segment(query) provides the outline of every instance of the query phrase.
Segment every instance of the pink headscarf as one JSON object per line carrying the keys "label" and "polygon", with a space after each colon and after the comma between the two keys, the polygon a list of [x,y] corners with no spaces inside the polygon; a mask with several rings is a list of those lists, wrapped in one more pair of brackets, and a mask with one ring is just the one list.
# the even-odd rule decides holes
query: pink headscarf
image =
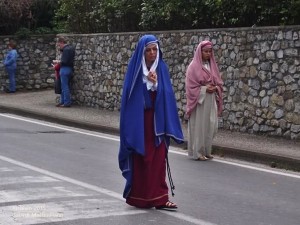
{"label": "pink headscarf", "polygon": [[222,111],[223,107],[222,95],[223,91],[223,82],[220,75],[218,67],[215,60],[214,53],[212,53],[210,60],[210,71],[203,67],[202,58],[202,48],[212,48],[212,43],[209,41],[202,41],[198,46],[195,53],[192,61],[188,67],[186,74],[186,93],[187,101],[186,112],[186,116],[189,117],[191,113],[196,106],[199,99],[200,92],[201,86],[204,86],[208,84],[211,84],[217,87],[216,96],[218,111],[218,115],[220,115]]}

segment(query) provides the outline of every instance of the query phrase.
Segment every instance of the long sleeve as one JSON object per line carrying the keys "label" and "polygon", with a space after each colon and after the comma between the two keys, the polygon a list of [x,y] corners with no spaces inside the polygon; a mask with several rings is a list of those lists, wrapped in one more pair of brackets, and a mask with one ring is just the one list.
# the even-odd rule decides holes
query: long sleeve
{"label": "long sleeve", "polygon": [[17,54],[16,50],[12,50],[10,51],[9,51],[5,59],[4,64],[6,66],[14,66],[12,65],[16,64],[17,58]]}
{"label": "long sleeve", "polygon": [[61,66],[65,66],[72,67],[73,69],[74,63],[75,50],[73,46],[67,45],[63,48],[63,51],[61,59]]}

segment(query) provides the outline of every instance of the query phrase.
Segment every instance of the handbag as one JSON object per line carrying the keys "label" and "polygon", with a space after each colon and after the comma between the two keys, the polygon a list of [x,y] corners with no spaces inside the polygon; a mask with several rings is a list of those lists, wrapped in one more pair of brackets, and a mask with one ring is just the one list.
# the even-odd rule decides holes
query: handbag
{"label": "handbag", "polygon": [[55,94],[61,94],[61,81],[59,76],[56,80],[55,78],[54,87]]}

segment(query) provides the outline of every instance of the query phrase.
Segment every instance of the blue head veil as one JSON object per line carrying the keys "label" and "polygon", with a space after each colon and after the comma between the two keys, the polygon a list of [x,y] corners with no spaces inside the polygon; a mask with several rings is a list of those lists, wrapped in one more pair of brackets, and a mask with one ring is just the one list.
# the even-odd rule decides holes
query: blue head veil
{"label": "blue head veil", "polygon": [[[147,44],[155,42],[159,44],[157,38],[152,35],[144,35],[139,41],[136,47],[135,51],[130,59],[123,86],[123,90],[121,103],[120,122],[120,146],[118,160],[119,158],[119,166],[126,181],[123,197],[126,198],[130,191],[132,179],[132,153],[135,153],[143,155],[145,154],[144,131],[144,109],[145,105],[142,63],[145,48]],[[184,139],[180,123],[174,94],[170,80],[170,77],[168,69],[162,58],[162,53],[160,49],[158,65],[156,71],[158,75],[158,83],[156,99],[154,104],[155,112],[155,125],[156,147],[163,141],[165,141],[168,147],[170,142],[170,138],[172,138],[178,143],[182,143]]]}

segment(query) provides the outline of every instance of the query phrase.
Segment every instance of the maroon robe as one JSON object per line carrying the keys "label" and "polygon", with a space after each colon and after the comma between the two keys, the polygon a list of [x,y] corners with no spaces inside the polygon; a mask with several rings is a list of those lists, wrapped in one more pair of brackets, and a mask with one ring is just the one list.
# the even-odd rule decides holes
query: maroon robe
{"label": "maroon robe", "polygon": [[[169,200],[168,193],[168,187],[166,181],[166,160],[167,148],[163,140],[157,148],[155,145],[154,120],[154,108],[149,109],[145,109],[144,113],[145,141],[145,156],[137,154],[133,154],[133,172],[132,187],[129,195],[125,201],[130,205],[142,208],[149,208],[157,206],[163,205]],[[156,92],[150,91],[151,95],[152,101],[155,102]]]}

